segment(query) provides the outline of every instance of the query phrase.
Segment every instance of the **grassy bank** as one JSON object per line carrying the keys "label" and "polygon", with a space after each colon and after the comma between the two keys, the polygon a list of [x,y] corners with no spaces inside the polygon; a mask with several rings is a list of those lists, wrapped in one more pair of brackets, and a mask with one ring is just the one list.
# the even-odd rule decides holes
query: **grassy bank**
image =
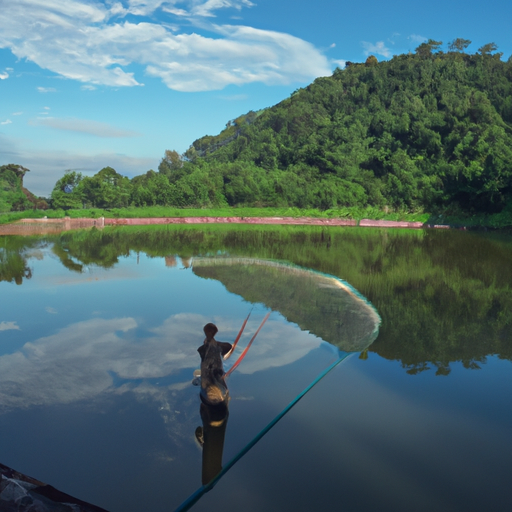
{"label": "grassy bank", "polygon": [[419,221],[426,222],[430,214],[399,212],[386,213],[376,208],[349,208],[325,210],[292,208],[229,208],[231,207],[208,209],[178,208],[155,206],[156,207],[135,207],[115,209],[106,209],[48,210],[31,210],[23,212],[13,212],[0,214],[0,223],[14,222],[23,218],[41,218],[45,216],[49,218],[62,218],[66,216],[73,218],[96,218],[100,217],[113,218],[197,217],[282,217],[343,218],[359,220],[364,218],[394,220]]}
{"label": "grassy bank", "polygon": [[53,210],[29,210],[22,212],[10,212],[0,214],[0,224],[10,223],[25,218],[62,218],[66,216],[73,218],[97,218],[101,217],[112,218],[200,217],[283,217],[342,218],[359,220],[363,219],[420,222],[427,224],[443,224],[447,225],[498,229],[512,228],[512,206],[498,214],[488,215],[448,215],[423,213],[419,212],[413,213],[403,211],[393,212],[387,212],[371,207],[362,208],[358,207],[349,207],[327,210],[291,208],[233,208],[229,207],[210,209],[177,208],[156,206],[154,207],[135,207],[115,209],[78,209],[65,211],[61,209]]}

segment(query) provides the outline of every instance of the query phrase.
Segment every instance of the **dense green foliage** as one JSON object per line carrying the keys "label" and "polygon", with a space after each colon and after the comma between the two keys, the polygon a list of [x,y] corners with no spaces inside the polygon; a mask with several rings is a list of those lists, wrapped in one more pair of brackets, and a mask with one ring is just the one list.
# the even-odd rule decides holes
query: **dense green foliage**
{"label": "dense green foliage", "polygon": [[28,169],[16,164],[0,165],[0,212],[21,211],[31,208],[38,208],[43,209],[47,207],[46,202],[36,197],[23,187],[23,178]]}
{"label": "dense green foliage", "polygon": [[129,178],[123,176],[118,173],[111,167],[105,167],[93,177],[83,177],[81,173],[73,171],[67,171],[62,178],[58,180],[51,195],[52,207],[56,209],[83,208],[97,207],[98,208],[118,208],[127,206],[130,204],[133,186]]}
{"label": "dense green foliage", "polygon": [[[216,255],[220,252],[233,256],[262,258],[286,261],[340,277],[352,285],[373,303],[382,319],[379,337],[370,349],[387,358],[399,360],[409,373],[416,373],[433,367],[441,375],[448,373],[451,362],[460,361],[468,368],[476,368],[489,354],[512,360],[512,292],[511,239],[459,231],[417,230],[384,230],[365,228],[334,228],[208,225],[204,226],[170,226],[129,227],[82,230],[44,238],[54,243],[53,252],[71,272],[82,272],[84,264],[110,267],[131,251],[139,251],[155,257],[178,256],[185,259],[200,255]],[[0,279],[21,282],[31,265],[18,237],[0,237]],[[262,282],[259,297],[268,294],[268,283]],[[28,247],[33,246],[33,239],[25,239]],[[293,297],[289,297],[288,309],[293,307]]]}

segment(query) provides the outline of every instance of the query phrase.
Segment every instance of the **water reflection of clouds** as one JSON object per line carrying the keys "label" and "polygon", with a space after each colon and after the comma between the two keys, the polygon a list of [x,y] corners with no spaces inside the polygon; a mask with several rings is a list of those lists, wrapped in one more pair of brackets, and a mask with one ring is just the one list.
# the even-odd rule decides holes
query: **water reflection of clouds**
{"label": "water reflection of clouds", "polygon": [[134,270],[130,267],[115,268],[117,269],[105,269],[98,267],[85,267],[82,272],[70,272],[69,274],[57,276],[48,276],[48,282],[51,282],[51,286],[57,286],[74,285],[102,281],[116,281],[133,280],[144,276]]}
{"label": "water reflection of clouds", "polygon": [[[239,373],[250,374],[270,368],[284,366],[292,363],[300,359],[324,343],[321,339],[305,331],[301,331],[297,326],[270,318],[252,345],[249,353],[242,363],[237,369]],[[257,324],[252,326],[254,331],[257,327]]]}
{"label": "water reflection of clouds", "polygon": [[[94,318],[69,325],[55,334],[26,343],[20,351],[0,357],[0,403],[7,407],[23,407],[73,402],[92,398],[104,392],[122,392],[142,385],[141,380],[159,378],[174,374],[184,369],[197,367],[199,363],[197,348],[202,342],[202,326],[213,319],[199,314],[181,313],[167,318],[160,326],[149,329],[149,336],[143,338],[137,337],[137,328],[142,328],[135,319],[130,317],[109,319]],[[279,319],[269,320],[254,342],[248,355],[237,371],[248,374],[269,368],[289,364],[301,358],[321,344],[321,340],[300,330],[297,326],[286,323]],[[218,338],[232,341],[242,323],[240,319],[215,318],[223,334]],[[255,321],[248,326],[240,344],[242,350],[259,324]],[[113,386],[114,377],[138,382],[118,387]],[[189,384],[193,375],[182,383],[174,383],[170,386],[175,391],[186,388]],[[148,394],[153,386],[145,384],[139,391]],[[14,323],[3,322],[0,326]]]}
{"label": "water reflection of clouds", "polygon": [[41,261],[44,259],[46,250],[38,249],[34,248],[32,249],[28,249],[24,250],[23,255],[28,259],[33,259]]}

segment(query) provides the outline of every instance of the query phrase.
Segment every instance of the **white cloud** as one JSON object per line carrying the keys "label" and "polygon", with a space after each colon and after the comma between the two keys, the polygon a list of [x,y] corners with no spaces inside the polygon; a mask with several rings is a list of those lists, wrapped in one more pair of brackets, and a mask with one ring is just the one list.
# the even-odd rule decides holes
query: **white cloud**
{"label": "white cloud", "polygon": [[178,51],[173,55],[170,47],[165,48],[157,64],[147,65],[147,73],[161,78],[168,87],[180,91],[202,91],[222,88],[229,84],[241,84],[259,81],[268,84],[279,84],[288,83],[294,80],[306,81],[311,78],[331,74],[327,59],[310,44],[298,38],[287,34],[256,29],[245,26],[224,25],[214,27],[223,38],[211,39],[196,34],[176,36],[174,43]]}
{"label": "white cloud", "polygon": [[41,93],[49,93],[56,92],[56,89],[52,87],[37,87],[37,91]]}
{"label": "white cloud", "polygon": [[7,120],[0,122],[0,125],[5,125],[10,124],[13,122],[9,119],[5,119]]}
{"label": "white cloud", "polygon": [[[168,87],[181,91],[202,91],[222,88],[230,84],[261,82],[268,84],[285,84],[297,81],[308,81],[318,76],[330,74],[331,70],[325,56],[310,43],[287,34],[242,26],[212,25],[207,23],[216,10],[229,8],[238,10],[254,5],[248,0],[167,1],[161,0],[130,0],[125,9],[119,2],[110,4],[110,9],[100,3],[89,4],[78,0],[22,0],[6,3],[0,11],[0,47],[10,48],[17,57],[27,59],[66,78],[90,84],[113,86],[129,86],[142,85],[134,70],[126,71],[125,66],[136,64],[143,66],[149,75],[161,78]],[[173,13],[178,21],[186,18],[187,25],[181,29],[154,22],[157,10]],[[214,35],[210,37],[191,32],[189,27],[195,24]],[[40,87],[40,92],[49,92],[53,89]],[[122,18],[128,13],[132,15],[129,21]]]}
{"label": "white cloud", "polygon": [[63,329],[57,334],[27,343],[23,347],[21,351],[0,357],[0,397],[4,405],[17,407],[41,404],[69,403],[77,400],[94,396],[110,386],[112,382],[107,370],[112,368],[109,355],[118,346],[122,344],[122,340],[116,332],[126,332],[136,327],[136,322],[129,317],[109,320],[98,319],[77,323]]}
{"label": "white cloud", "polygon": [[423,42],[427,41],[427,38],[420,35],[415,34],[411,34],[408,38],[409,39],[413,42],[419,44],[423,43]]}
{"label": "white cloud", "polygon": [[331,62],[341,69],[345,68],[347,60],[332,60]]}
{"label": "white cloud", "polygon": [[23,114],[23,112],[15,112],[11,114],[14,116],[18,116]]}
{"label": "white cloud", "polygon": [[110,7],[109,11],[109,15],[112,17],[118,16],[122,16],[126,15],[128,11],[123,6],[120,2],[114,2]]}
{"label": "white cloud", "polygon": [[365,50],[365,55],[374,54],[381,55],[387,58],[392,56],[391,50],[385,46],[384,42],[380,41],[374,44],[369,42],[363,41],[362,44]]}
{"label": "white cloud", "polygon": [[6,72],[2,73],[0,73],[0,80],[4,80],[8,78],[9,76],[10,75]]}
{"label": "white cloud", "polygon": [[169,3],[173,4],[176,2],[170,2],[163,0],[128,0],[128,7],[125,12],[134,15],[142,16],[146,16],[151,14],[162,6],[162,4],[167,4]]}
{"label": "white cloud", "polygon": [[183,9],[176,8],[170,7],[164,7],[161,9],[165,12],[167,12],[176,16],[184,17],[185,16],[189,16],[189,12]]}
{"label": "white cloud", "polygon": [[0,331],[13,330],[20,330],[20,328],[17,324],[16,322],[9,322],[3,321],[1,322],[0,323]]}
{"label": "white cloud", "polygon": [[35,126],[45,126],[59,130],[83,133],[103,138],[120,138],[141,136],[136,132],[115,127],[109,124],[91,120],[72,118],[60,118],[50,117],[48,118],[38,118],[29,121],[29,124]]}
{"label": "white cloud", "polygon": [[240,11],[244,7],[251,7],[255,5],[248,0],[207,0],[205,3],[198,5],[193,8],[192,13],[199,16],[210,17],[214,17],[213,11],[223,8],[233,8]]}
{"label": "white cloud", "polygon": [[87,85],[83,85],[79,88],[82,90],[92,91],[97,89],[98,88],[92,85],[86,84]]}

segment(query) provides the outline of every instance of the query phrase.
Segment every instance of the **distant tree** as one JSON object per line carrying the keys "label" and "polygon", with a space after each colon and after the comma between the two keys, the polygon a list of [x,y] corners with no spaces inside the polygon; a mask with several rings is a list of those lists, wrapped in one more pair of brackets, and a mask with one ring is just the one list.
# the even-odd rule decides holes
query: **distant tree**
{"label": "distant tree", "polygon": [[[273,107],[260,111],[251,123],[244,122],[243,115],[218,135],[202,137],[193,143],[194,152],[186,153],[183,163],[176,159],[177,164],[169,179],[180,205],[222,204],[223,196],[230,205],[267,205],[329,208],[339,206],[376,206],[431,211],[436,209],[459,208],[465,211],[498,212],[512,201],[512,131],[512,84],[510,80],[510,63],[503,63],[495,51],[491,58],[462,53],[470,41],[459,38],[450,43],[450,55],[439,51],[441,41],[428,40],[419,47],[416,55],[399,55],[378,64],[370,56],[366,63],[349,65],[344,71],[336,70],[331,77],[322,77]],[[140,200],[151,201],[150,184],[153,178],[140,189]]]}
{"label": "distant tree", "polygon": [[131,183],[129,178],[123,176],[118,173],[111,167],[105,167],[93,177],[85,177],[78,188],[83,195],[84,205],[101,208],[116,208],[128,206],[130,202],[131,192]]}
{"label": "distant tree", "polygon": [[366,66],[370,67],[375,66],[378,64],[378,60],[375,56],[371,55],[366,59],[365,64]]}
{"label": "distant tree", "polygon": [[21,211],[32,207],[32,202],[27,198],[27,194],[23,186],[23,177],[29,170],[17,164],[7,164],[0,167],[0,211]]}
{"label": "distant tree", "polygon": [[193,145],[191,145],[184,154],[183,156],[186,160],[194,162],[193,161],[198,157],[198,153],[196,149]]}
{"label": "distant tree", "polygon": [[437,41],[430,39],[428,41],[421,44],[415,50],[418,55],[425,58],[431,56],[433,52],[438,50],[443,43],[441,41]]}
{"label": "distant tree", "polygon": [[51,203],[53,208],[71,209],[74,208],[78,209],[82,207],[82,197],[81,190],[77,189],[83,178],[82,173],[70,170],[66,170],[63,177],[57,181],[51,194]]}
{"label": "distant tree", "polygon": [[169,177],[174,172],[182,168],[183,166],[183,159],[181,155],[177,151],[173,150],[166,150],[165,154],[160,163],[158,169],[160,173],[164,174]]}
{"label": "distant tree", "polygon": [[492,43],[488,43],[479,48],[478,51],[481,55],[486,55],[490,54],[498,49],[498,47],[493,41]]}
{"label": "distant tree", "polygon": [[457,38],[450,43],[448,47],[450,51],[458,51],[462,52],[471,44],[471,40],[461,38]]}
{"label": "distant tree", "polygon": [[182,202],[182,198],[180,197],[174,184],[169,183],[169,180],[165,174],[159,173],[149,170],[146,174],[134,177],[132,180],[132,190],[131,203],[137,206],[169,205],[176,206],[180,206]]}

